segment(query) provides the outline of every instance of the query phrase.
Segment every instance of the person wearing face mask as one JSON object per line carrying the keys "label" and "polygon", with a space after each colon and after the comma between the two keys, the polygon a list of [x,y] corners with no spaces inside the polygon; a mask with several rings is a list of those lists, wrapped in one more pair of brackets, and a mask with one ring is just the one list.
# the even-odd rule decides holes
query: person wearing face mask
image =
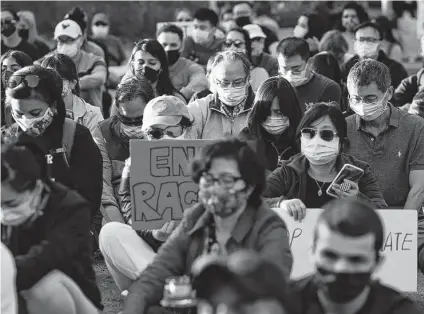
{"label": "person wearing face mask", "polygon": [[308,42],[312,56],[318,52],[319,41],[322,37],[324,33],[328,30],[328,24],[324,16],[316,12],[310,13],[303,13],[299,18],[296,26],[293,31],[293,36],[299,38],[303,38]]}
{"label": "person wearing face mask", "polygon": [[10,9],[2,9],[1,14],[1,55],[11,50],[15,50],[23,52],[30,56],[33,61],[41,57],[37,49],[34,45],[29,43],[26,39],[21,38],[18,31],[19,17],[15,11]]}
{"label": "person wearing face mask", "polygon": [[35,46],[39,53],[40,58],[41,57],[47,54],[52,50],[42,37],[38,35],[37,26],[35,16],[33,12],[29,11],[20,11],[17,13],[19,18],[18,31],[19,36]]}
{"label": "person wearing face mask", "polygon": [[157,31],[156,35],[157,39],[161,44],[166,52],[169,68],[169,75],[174,86],[186,99],[190,99],[194,94],[208,88],[209,85],[203,67],[193,61],[180,56],[182,49],[183,38],[184,36],[182,29],[175,25],[171,24],[164,26]]}
{"label": "person wearing face mask", "polygon": [[342,8],[341,18],[338,25],[337,24],[337,29],[341,31],[343,36],[348,44],[348,49],[347,53],[351,54],[355,53],[354,47],[355,37],[355,28],[360,24],[365,22],[369,20],[369,17],[363,6],[355,2],[349,2]]}
{"label": "person wearing face mask", "polygon": [[287,80],[277,77],[273,77],[266,80],[257,91],[253,106],[247,122],[247,126],[241,132],[238,137],[244,140],[259,140],[264,142],[266,146],[267,170],[272,171],[276,169],[281,162],[288,159],[299,152],[298,146],[295,140],[295,133],[302,116],[295,90]]}
{"label": "person wearing face mask", "polygon": [[[415,314],[422,313],[422,308],[403,294],[372,278],[384,261],[384,257],[381,252],[385,238],[383,224],[377,212],[368,204],[355,199],[333,201],[326,205],[315,226],[311,257],[315,269],[313,274],[301,279],[292,282],[290,286],[293,290],[293,295],[297,295],[302,302],[300,309],[302,313],[318,314],[333,313],[401,314]],[[358,259],[352,260],[353,255]]]}
{"label": "person wearing face mask", "polygon": [[[189,275],[195,261],[201,256],[216,254],[224,257],[242,249],[254,250],[265,260],[275,265],[283,278],[288,279],[292,266],[292,256],[289,245],[286,226],[280,217],[262,204],[261,193],[265,183],[265,172],[254,151],[247,143],[234,139],[225,139],[207,145],[193,162],[191,167],[192,179],[199,184],[199,200],[197,204],[185,210],[183,219],[148,266],[140,272],[135,280],[131,280],[129,293],[124,306],[124,313],[133,314],[147,312],[157,306],[163,294],[164,284],[167,278],[177,276]],[[134,249],[127,253],[135,256],[139,250]]]}
{"label": "person wearing face mask", "polygon": [[8,81],[11,76],[18,70],[33,63],[31,57],[23,52],[14,50],[10,50],[2,55],[0,59],[1,69],[1,126],[4,127],[4,126],[8,127],[14,123],[13,118],[11,115],[11,111],[10,107],[6,106],[5,102],[6,98],[5,92]]}
{"label": "person wearing face mask", "polygon": [[358,61],[370,58],[378,61],[386,65],[390,70],[391,80],[393,86],[398,86],[404,78],[408,77],[407,72],[402,64],[388,57],[384,51],[380,49],[382,38],[383,40],[383,34],[380,28],[377,24],[370,22],[366,22],[355,27],[355,40],[354,47],[356,55],[354,56],[345,63],[342,68],[342,78],[345,83],[350,70]]}
{"label": "person wearing face mask", "polygon": [[216,35],[217,26],[219,21],[218,15],[213,11],[207,8],[199,8],[194,15],[194,27],[193,34],[184,39],[183,48],[181,55],[183,57],[191,60],[205,67],[210,56],[221,50],[221,46],[225,39],[223,38],[218,38]]}
{"label": "person wearing face mask", "polygon": [[[7,313],[57,313],[74,314],[81,313],[96,314],[102,311],[101,296],[96,283],[91,257],[91,245],[89,238],[91,205],[75,191],[59,183],[50,180],[45,159],[46,150],[44,145],[36,139],[23,135],[13,142],[5,145],[2,141],[1,154],[1,225],[2,245],[7,246],[12,258],[11,273],[16,273],[16,280],[6,290],[15,290],[17,294],[16,311]],[[7,256],[2,255],[2,265],[5,260]],[[6,283],[2,277],[2,284]]]}
{"label": "person wearing face mask", "polygon": [[229,31],[226,36],[226,40],[223,45],[223,51],[229,51],[227,50],[239,52],[245,54],[251,64],[251,70],[249,83],[255,93],[259,87],[269,76],[268,72],[263,68],[258,66],[254,66],[252,60],[252,47],[248,31],[242,28],[236,28]]}
{"label": "person wearing face mask", "polygon": [[300,109],[304,112],[309,104],[319,102],[333,102],[340,103],[342,94],[340,86],[335,82],[329,79],[324,76],[311,71],[310,66],[310,51],[308,43],[303,39],[295,37],[289,37],[282,40],[277,47],[279,70],[279,75],[286,79],[295,87],[299,100]]}
{"label": "person wearing face mask", "polygon": [[[64,20],[57,25],[55,29],[54,38],[57,43],[57,48],[52,54],[57,53],[69,56],[75,64],[78,73],[80,90],[80,97],[90,104],[97,107],[102,108],[102,95],[103,87],[106,81],[107,71],[104,59],[100,57],[82,50],[82,45],[84,40],[80,26],[74,20]],[[42,64],[44,58],[51,57],[48,55],[37,61],[38,64]]]}
{"label": "person wearing face mask", "polygon": [[424,216],[421,209],[424,204],[424,153],[424,121],[421,117],[409,114],[395,107],[389,102],[393,93],[389,69],[384,64],[371,59],[356,63],[348,74],[347,87],[349,94],[349,103],[352,110],[355,114],[347,118],[348,132],[351,145],[346,152],[368,163],[374,171],[379,185],[385,199],[390,207],[395,208],[416,209],[418,213],[418,233],[419,267],[424,272]]}
{"label": "person wearing face mask", "polygon": [[250,69],[251,65],[245,54],[233,51],[225,51],[217,54],[212,64],[212,69],[210,74],[211,88],[212,94],[188,104],[188,109],[193,116],[195,121],[193,128],[197,133],[197,138],[202,139],[217,139],[227,135],[237,136],[247,124],[248,115],[251,110],[254,99],[254,93],[249,84],[250,78]]}
{"label": "person wearing face mask", "polygon": [[351,164],[364,170],[364,174],[357,183],[345,178],[348,189],[343,189],[339,186],[335,186],[335,192],[339,198],[357,197],[372,204],[376,208],[387,208],[387,205],[379,189],[378,184],[368,164],[342,152],[348,146],[346,121],[337,105],[333,103],[316,103],[304,115],[298,126],[296,138],[300,138],[301,153],[282,163],[281,167],[273,171],[267,178],[267,186],[263,195],[270,207],[284,210],[297,221],[303,219],[307,213],[307,208],[319,208],[334,198],[325,192],[345,164]]}
{"label": "person wearing face mask", "polygon": [[266,36],[258,25],[254,24],[249,24],[243,27],[249,34],[250,39],[251,43],[251,51],[252,63],[255,67],[264,68],[268,73],[270,77],[278,75],[278,63],[277,59],[272,56],[264,51],[265,40]]}
{"label": "person wearing face mask", "polygon": [[417,73],[406,78],[402,80],[395,90],[392,100],[392,104],[397,107],[401,107],[405,106],[407,107],[411,104],[414,97],[418,92],[424,89],[424,67],[422,66],[417,72]]}
{"label": "person wearing face mask", "polygon": [[50,55],[43,59],[41,66],[46,68],[50,68],[57,71],[63,80],[63,84],[62,97],[64,101],[66,110],[66,116],[78,123],[88,128],[92,134],[97,127],[99,122],[103,121],[103,117],[100,108],[91,105],[87,103],[81,98],[79,96],[79,79],[75,65],[71,58],[63,54],[56,53]]}
{"label": "person wearing face mask", "polygon": [[100,152],[92,137],[90,131],[85,127],[65,117],[65,106],[62,96],[63,82],[57,71],[34,65],[25,67],[15,72],[9,79],[6,90],[6,104],[11,107],[12,116],[16,122],[8,128],[3,130],[4,140],[11,142],[24,133],[32,137],[36,137],[48,152],[45,157],[47,164],[49,177],[52,181],[60,183],[76,191],[90,203],[90,217],[94,218],[100,209],[102,190],[102,162]]}

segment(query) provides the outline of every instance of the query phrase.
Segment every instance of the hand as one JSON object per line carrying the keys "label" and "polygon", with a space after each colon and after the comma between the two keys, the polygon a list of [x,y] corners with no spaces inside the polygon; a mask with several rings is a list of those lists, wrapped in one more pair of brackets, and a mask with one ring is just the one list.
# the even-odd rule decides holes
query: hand
{"label": "hand", "polygon": [[318,51],[319,41],[316,37],[312,37],[314,38],[310,38],[306,39],[306,40],[309,45],[310,51]]}
{"label": "hand", "polygon": [[350,197],[354,197],[358,195],[359,193],[359,189],[358,184],[350,180],[346,179],[344,179],[344,183],[340,185],[336,184],[333,185],[333,189],[336,194],[337,195],[341,198]]}
{"label": "hand", "polygon": [[126,159],[125,162],[125,167],[130,167],[131,165],[131,157],[130,157]]}
{"label": "hand", "polygon": [[161,227],[163,228],[157,229],[152,231],[152,236],[157,240],[163,242],[165,242],[167,239],[171,234],[176,227],[177,225],[176,221],[169,221],[171,222],[167,222]]}
{"label": "hand", "polygon": [[289,200],[285,200],[280,203],[280,208],[281,208],[287,211],[289,215],[293,217],[295,221],[302,221],[306,215],[306,207],[302,201],[298,199],[293,199]]}

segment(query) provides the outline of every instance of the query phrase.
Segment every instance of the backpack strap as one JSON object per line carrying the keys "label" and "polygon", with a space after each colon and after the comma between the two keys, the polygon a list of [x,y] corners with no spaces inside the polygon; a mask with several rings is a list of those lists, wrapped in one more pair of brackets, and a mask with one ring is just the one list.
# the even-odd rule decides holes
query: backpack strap
{"label": "backpack strap", "polygon": [[65,118],[63,129],[62,145],[63,145],[65,160],[69,167],[70,165],[71,155],[76,129],[76,122],[68,118]]}

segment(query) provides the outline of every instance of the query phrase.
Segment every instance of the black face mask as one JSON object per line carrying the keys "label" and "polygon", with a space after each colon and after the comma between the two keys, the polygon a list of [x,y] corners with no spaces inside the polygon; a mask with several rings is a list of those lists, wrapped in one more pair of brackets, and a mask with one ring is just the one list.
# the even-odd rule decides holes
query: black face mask
{"label": "black face mask", "polygon": [[148,80],[152,83],[155,83],[158,79],[158,75],[159,77],[160,70],[155,70],[147,66],[137,72],[142,75]]}
{"label": "black face mask", "polygon": [[1,31],[2,35],[7,36],[5,37],[10,37],[16,30],[16,26],[12,23],[4,23],[3,25],[2,23],[2,27]]}
{"label": "black face mask", "polygon": [[[371,272],[349,273],[338,273],[327,270],[319,266],[315,275],[315,281],[320,288],[326,293],[333,302],[340,303],[346,303],[352,300],[360,294],[370,282]],[[333,280],[330,280],[325,277],[330,277],[333,276]]]}
{"label": "black face mask", "polygon": [[29,36],[29,29],[19,29],[18,32],[18,34],[22,39],[27,40]]}
{"label": "black face mask", "polygon": [[180,54],[179,50],[169,50],[171,51],[166,51],[168,62],[168,63],[170,66],[175,64],[178,60],[180,58]]}
{"label": "black face mask", "polygon": [[236,23],[238,27],[244,27],[246,25],[251,24],[251,21],[249,16],[244,16],[236,18],[235,23]]}

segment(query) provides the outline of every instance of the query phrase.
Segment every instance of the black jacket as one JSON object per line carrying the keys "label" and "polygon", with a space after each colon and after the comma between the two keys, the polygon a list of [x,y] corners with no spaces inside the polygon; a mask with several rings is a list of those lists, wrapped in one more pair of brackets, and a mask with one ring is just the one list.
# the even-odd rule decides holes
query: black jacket
{"label": "black jacket", "polygon": [[[388,287],[383,285],[376,281],[371,283],[371,289],[369,297],[364,306],[357,314],[419,314],[424,312],[415,303],[405,296],[398,292]],[[323,309],[317,297],[317,287],[313,280],[313,276],[308,276],[308,277],[292,282],[291,286],[298,305],[300,305],[302,314],[323,314],[327,313]]]}
{"label": "black jacket", "polygon": [[[377,60],[378,61],[384,64],[389,68],[392,82],[392,86],[396,88],[401,82],[404,79],[408,76],[407,72],[401,63],[389,58],[381,49],[380,51]],[[351,69],[359,60],[359,56],[355,55],[355,56],[348,60],[342,67],[342,79],[344,83],[346,83],[348,75]]]}
{"label": "black jacket", "polygon": [[[77,124],[75,132],[69,167],[65,161],[65,153],[52,153],[53,158],[51,164],[48,164],[49,176],[57,182],[77,191],[83,197],[91,203],[91,211],[93,215],[100,209],[103,184],[102,177],[103,166],[102,165],[102,158],[99,150],[91,135],[90,131],[84,126]],[[55,117],[52,123],[43,134],[37,137],[40,141],[40,143],[46,151],[51,151],[63,147],[61,129],[63,129],[58,119]],[[14,139],[22,132],[16,123],[4,131],[6,138]]]}
{"label": "black jacket", "polygon": [[411,103],[414,97],[420,89],[424,88],[420,83],[422,77],[424,73],[424,68],[421,68],[418,73],[403,79],[399,85],[395,90],[395,92],[391,101],[394,106],[399,107]]}
{"label": "black jacket", "polygon": [[52,183],[49,199],[43,211],[43,215],[39,216],[32,224],[15,227],[2,226],[2,241],[10,250],[14,256],[17,270],[16,285],[18,291],[29,289],[47,274],[54,270],[59,270],[75,281],[82,291],[93,303],[97,308],[102,309],[100,292],[97,286],[91,258],[92,250],[89,232],[91,223],[88,202],[75,192],[58,183]]}

